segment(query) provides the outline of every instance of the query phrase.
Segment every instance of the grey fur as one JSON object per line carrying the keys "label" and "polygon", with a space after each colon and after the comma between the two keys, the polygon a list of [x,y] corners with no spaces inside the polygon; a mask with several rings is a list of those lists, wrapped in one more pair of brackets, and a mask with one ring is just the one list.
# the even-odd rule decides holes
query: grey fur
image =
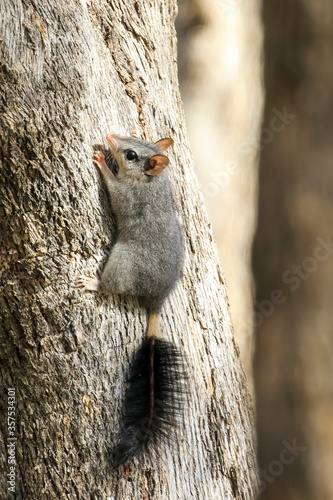
{"label": "grey fur", "polygon": [[[149,175],[150,159],[156,155],[163,156],[162,161],[169,162],[157,145],[134,137],[112,136],[117,142],[109,141],[119,165],[119,172],[116,177],[101,168],[107,186],[110,194],[112,207],[117,220],[117,234],[115,243],[101,277],[101,289],[108,292],[137,297],[141,305],[152,311],[158,312],[163,302],[174,287],[180,275],[183,263],[183,250],[181,233],[174,209],[168,177],[165,169],[157,175]],[[125,157],[128,150],[136,151],[138,158],[131,162]]]}

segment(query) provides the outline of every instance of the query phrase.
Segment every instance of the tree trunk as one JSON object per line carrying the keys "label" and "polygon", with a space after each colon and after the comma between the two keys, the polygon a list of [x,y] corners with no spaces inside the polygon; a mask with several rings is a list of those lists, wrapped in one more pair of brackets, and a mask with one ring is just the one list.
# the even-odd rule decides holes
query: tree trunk
{"label": "tree trunk", "polygon": [[262,51],[261,2],[257,0],[179,0],[180,14],[177,19],[176,27],[179,34],[179,51],[180,83],[189,135],[194,157],[196,170],[212,225],[214,237],[226,276],[235,335],[250,386],[252,386],[253,331],[252,313],[253,307],[253,283],[251,261],[252,244],[256,225],[258,166],[259,158],[257,140],[261,125],[263,106],[262,71],[261,55]]}
{"label": "tree trunk", "polygon": [[258,426],[259,457],[262,483],[263,499],[276,500],[328,500],[333,498],[333,405],[332,359],[333,355],[332,314],[333,293],[332,202],[333,71],[331,47],[333,43],[333,6],[331,0],[296,0],[265,0],[263,9],[266,61],[265,79],[267,94],[265,117],[261,146],[262,156],[260,175],[259,221],[254,258],[257,287],[256,320],[258,327],[256,360],[255,364]]}
{"label": "tree trunk", "polygon": [[[193,169],[177,82],[175,20],[176,1],[132,2],[34,2],[29,5],[18,0],[12,0],[1,6],[1,67],[0,170],[1,278],[1,408],[8,416],[15,409],[15,429],[9,421],[1,430],[1,493],[6,497],[12,479],[17,499],[58,498],[159,499],[192,498],[209,499],[254,498],[256,489],[256,470],[252,407],[232,331],[225,285]],[[182,280],[162,310],[162,329],[186,354],[190,383],[190,393],[183,426],[174,447],[166,447],[162,456],[145,455],[142,462],[134,461],[114,472],[110,471],[109,452],[119,431],[126,373],[131,356],[141,342],[146,328],[146,313],[129,299],[78,293],[73,285],[76,275],[99,272],[103,267],[115,231],[106,190],[91,159],[95,143],[101,143],[110,127],[115,133],[126,134],[138,128],[142,137],[154,140],[171,135],[176,142],[169,169],[176,207],[183,220],[186,260]]]}

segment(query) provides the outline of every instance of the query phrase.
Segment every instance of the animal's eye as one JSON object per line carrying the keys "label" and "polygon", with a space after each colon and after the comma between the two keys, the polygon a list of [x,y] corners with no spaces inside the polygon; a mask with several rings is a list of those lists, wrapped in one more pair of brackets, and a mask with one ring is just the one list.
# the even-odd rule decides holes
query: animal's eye
{"label": "animal's eye", "polygon": [[138,156],[136,152],[132,150],[129,150],[126,152],[126,156],[127,160],[132,161],[138,158]]}

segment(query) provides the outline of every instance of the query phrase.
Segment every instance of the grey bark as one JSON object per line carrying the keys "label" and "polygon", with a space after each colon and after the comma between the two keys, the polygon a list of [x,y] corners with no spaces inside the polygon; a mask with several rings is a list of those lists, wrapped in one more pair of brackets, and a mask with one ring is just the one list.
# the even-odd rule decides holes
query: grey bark
{"label": "grey bark", "polygon": [[[0,6],[1,22],[0,213],[1,251],[0,337],[1,341],[1,409],[8,412],[7,388],[14,388],[16,397],[16,498],[28,499],[59,498],[163,499],[188,498],[213,499],[254,498],[256,487],[255,445],[252,407],[232,331],[224,279],[213,242],[206,213],[194,174],[177,82],[175,29],[176,1],[138,2],[35,2],[30,4],[12,0]],[[143,137],[152,140],[171,135],[176,142],[169,171],[176,207],[183,220],[186,260],[183,277],[162,311],[162,329],[186,354],[190,379],[190,395],[183,426],[173,447],[165,449],[160,457],[146,455],[142,463],[136,461],[115,472],[110,471],[108,454],[118,433],[126,372],[130,357],[142,340],[146,326],[146,314],[128,299],[80,294],[73,286],[76,275],[101,271],[110,248],[114,226],[106,190],[91,159],[95,143],[101,143],[109,128],[123,135],[137,128]],[[1,427],[1,471],[8,471],[8,427],[6,421]],[[1,474],[1,495],[8,495],[6,476]]]}

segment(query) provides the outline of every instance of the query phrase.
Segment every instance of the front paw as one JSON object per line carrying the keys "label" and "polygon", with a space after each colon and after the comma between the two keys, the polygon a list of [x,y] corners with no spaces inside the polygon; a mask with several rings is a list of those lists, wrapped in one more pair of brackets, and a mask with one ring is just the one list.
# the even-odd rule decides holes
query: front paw
{"label": "front paw", "polygon": [[94,276],[85,276],[81,275],[76,278],[75,282],[75,286],[81,290],[82,292],[89,291],[99,291],[100,289],[100,281]]}
{"label": "front paw", "polygon": [[106,166],[105,161],[105,157],[102,151],[95,151],[93,155],[93,162],[100,168],[104,168],[102,167]]}

